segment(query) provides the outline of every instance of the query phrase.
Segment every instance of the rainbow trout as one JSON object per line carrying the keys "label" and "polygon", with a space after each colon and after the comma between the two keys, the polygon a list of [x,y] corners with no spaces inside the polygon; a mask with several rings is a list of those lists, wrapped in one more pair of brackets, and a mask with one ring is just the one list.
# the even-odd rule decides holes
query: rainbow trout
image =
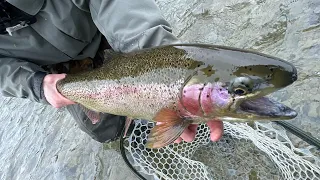
{"label": "rainbow trout", "polygon": [[107,113],[129,117],[130,119],[139,118],[158,122],[149,135],[146,148],[159,148],[169,144],[179,137],[187,126],[192,123],[202,123],[214,119],[224,121],[284,120],[296,117],[297,113],[292,109],[267,97],[267,95],[291,84],[297,79],[297,71],[293,65],[281,59],[251,51],[227,47],[202,44],[180,44],[178,45],[166,45],[125,54],[115,53],[111,55],[101,68],[77,74],[71,74],[57,84],[58,91],[67,98],[80,104],[86,109],[86,113],[94,124],[99,120],[99,113]]}

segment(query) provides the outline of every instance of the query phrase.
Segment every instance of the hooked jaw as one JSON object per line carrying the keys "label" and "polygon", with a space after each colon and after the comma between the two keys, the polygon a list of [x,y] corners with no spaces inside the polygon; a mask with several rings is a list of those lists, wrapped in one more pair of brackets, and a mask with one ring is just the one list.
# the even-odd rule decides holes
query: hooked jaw
{"label": "hooked jaw", "polygon": [[265,119],[273,120],[286,119],[291,119],[296,117],[297,116],[297,112],[289,107],[285,105],[275,101],[267,97],[259,97],[259,98],[248,100],[243,101],[237,109],[238,113],[252,115],[253,117],[257,117]]}
{"label": "hooked jaw", "polygon": [[272,120],[270,121],[279,120],[287,120],[295,118],[299,114],[295,110],[283,104],[264,96],[257,96],[259,97],[248,98],[248,99],[241,97],[230,97],[231,103],[228,105],[229,113],[223,115],[220,119],[231,121],[241,121],[264,120]]}

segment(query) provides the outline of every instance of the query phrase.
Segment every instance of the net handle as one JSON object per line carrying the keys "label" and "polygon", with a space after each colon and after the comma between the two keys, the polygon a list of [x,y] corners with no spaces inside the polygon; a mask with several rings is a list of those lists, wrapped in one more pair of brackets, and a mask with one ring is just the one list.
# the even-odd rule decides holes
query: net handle
{"label": "net handle", "polygon": [[129,168],[139,179],[144,180],[148,180],[142,176],[131,164],[128,159],[126,155],[124,145],[124,141],[126,138],[125,136],[124,138],[125,129],[124,127],[121,133],[120,140],[120,149],[121,155],[123,159],[125,162],[125,163]]}
{"label": "net handle", "polygon": [[276,121],[274,122],[280,125],[293,134],[297,136],[309,144],[316,147],[318,149],[320,149],[320,140],[314,137],[308,133],[299,128],[288,122],[282,121]]}

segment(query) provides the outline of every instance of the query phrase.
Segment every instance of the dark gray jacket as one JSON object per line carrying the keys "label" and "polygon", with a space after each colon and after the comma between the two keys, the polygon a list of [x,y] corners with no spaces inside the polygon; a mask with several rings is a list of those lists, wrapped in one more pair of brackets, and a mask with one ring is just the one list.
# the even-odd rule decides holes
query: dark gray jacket
{"label": "dark gray jacket", "polygon": [[4,96],[26,98],[38,102],[46,103],[45,99],[41,96],[42,81],[45,74],[39,72],[45,72],[40,66],[54,64],[67,61],[73,59],[82,59],[86,57],[94,57],[98,49],[101,40],[101,36],[104,35],[111,46],[115,51],[128,52],[143,48],[178,42],[178,39],[171,33],[171,29],[168,23],[161,15],[160,11],[153,0],[6,0],[11,4],[29,14],[36,16],[37,22],[27,27],[13,32],[12,35],[0,35],[0,86],[1,92]]}

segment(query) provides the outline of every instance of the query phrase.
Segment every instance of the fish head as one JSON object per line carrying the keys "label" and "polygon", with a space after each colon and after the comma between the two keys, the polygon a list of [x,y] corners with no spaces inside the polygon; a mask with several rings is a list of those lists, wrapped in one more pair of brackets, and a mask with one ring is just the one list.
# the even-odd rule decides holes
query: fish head
{"label": "fish head", "polygon": [[[292,84],[297,80],[297,69],[290,63],[281,59],[254,52],[230,49],[219,49],[219,52],[206,59],[215,59],[210,62],[204,63],[197,69],[197,73],[191,77],[185,85],[183,89],[187,94],[182,98],[182,103],[187,111],[197,115],[201,114],[206,117],[229,121],[242,121],[265,120],[280,120],[291,119],[297,116],[297,112],[289,107],[268,97],[271,93],[275,92]],[[193,105],[199,103],[200,111],[191,111],[195,108],[189,108],[191,103],[188,103],[187,96],[191,88],[193,93],[198,97],[198,102],[193,101]],[[228,51],[221,55],[223,51]],[[194,93],[198,89],[199,93]],[[211,53],[211,50],[206,53]]]}
{"label": "fish head", "polygon": [[[208,83],[204,89],[209,89],[211,90],[210,94],[213,116],[217,116],[223,120],[235,121],[262,120],[260,119],[269,120],[278,120],[291,119],[297,116],[297,112],[289,107],[266,96],[293,83],[297,78],[296,68],[287,69],[280,66],[276,67],[272,66],[272,73],[267,73],[268,66],[261,67],[249,67],[251,66],[245,68],[251,68],[252,73],[241,73],[239,76],[232,79],[228,82],[220,83],[222,82],[212,83],[214,84]],[[256,72],[252,70],[256,68]]]}

